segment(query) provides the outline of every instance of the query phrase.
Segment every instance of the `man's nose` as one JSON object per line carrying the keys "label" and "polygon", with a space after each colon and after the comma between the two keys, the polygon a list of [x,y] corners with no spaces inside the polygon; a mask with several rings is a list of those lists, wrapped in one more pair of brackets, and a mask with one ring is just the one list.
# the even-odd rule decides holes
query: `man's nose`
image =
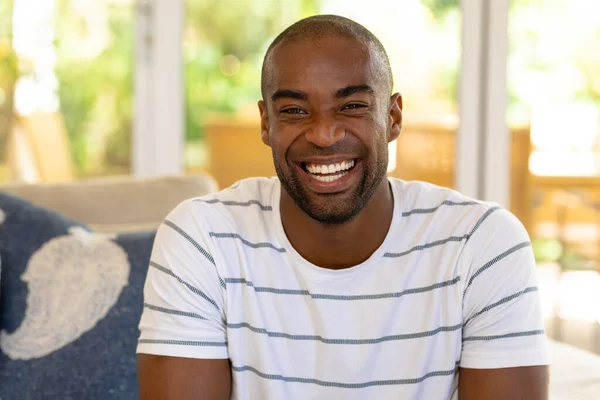
{"label": "man's nose", "polygon": [[330,116],[321,115],[315,117],[311,125],[305,135],[306,140],[320,147],[325,148],[331,146],[345,137],[345,129],[340,123]]}

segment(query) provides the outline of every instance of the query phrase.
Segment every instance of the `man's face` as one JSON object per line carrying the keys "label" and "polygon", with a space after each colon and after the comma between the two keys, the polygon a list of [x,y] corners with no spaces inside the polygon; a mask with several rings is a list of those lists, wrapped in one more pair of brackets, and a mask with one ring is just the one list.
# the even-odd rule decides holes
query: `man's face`
{"label": "man's face", "polygon": [[271,78],[265,93],[265,102],[260,101],[262,139],[272,150],[276,170],[283,187],[302,210],[317,221],[329,224],[342,223],[351,219],[364,207],[386,175],[388,160],[388,143],[399,135],[399,122],[392,119],[389,104],[401,104],[396,95],[390,100],[387,83],[375,71],[377,66],[366,45],[352,39],[336,37],[330,37],[314,41],[284,42],[275,49],[270,60]]}

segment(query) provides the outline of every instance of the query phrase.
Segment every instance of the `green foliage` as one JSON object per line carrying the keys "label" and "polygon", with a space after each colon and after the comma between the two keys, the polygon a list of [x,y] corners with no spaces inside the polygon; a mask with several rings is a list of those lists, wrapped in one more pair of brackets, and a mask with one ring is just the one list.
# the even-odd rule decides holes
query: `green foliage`
{"label": "green foliage", "polygon": [[535,255],[536,261],[541,262],[555,262],[559,260],[563,254],[563,247],[558,240],[552,240],[536,238],[532,240],[532,248]]}
{"label": "green foliage", "polygon": [[12,48],[12,2],[7,0],[0,0],[0,163],[4,160],[8,134],[12,126],[13,116],[13,103],[14,85],[18,75],[17,58]]}
{"label": "green foliage", "polygon": [[527,123],[531,116],[532,106],[539,103],[585,103],[600,106],[600,60],[597,56],[600,42],[600,25],[591,10],[588,14],[593,17],[580,22],[581,12],[593,6],[596,0],[514,0],[510,2],[509,19],[509,54],[508,67],[509,87],[508,120],[518,124]]}
{"label": "green foliage", "polygon": [[[59,0],[58,5],[56,46],[59,64],[55,68],[59,83],[58,93],[62,112],[72,148],[73,159],[77,172],[84,175],[102,173],[125,172],[129,169],[132,125],[134,54],[133,43],[135,23],[134,4],[117,5],[113,3],[106,6],[109,42],[100,53],[91,57],[82,57],[80,53],[85,40],[99,32],[90,31],[89,22],[72,7],[71,0]],[[296,19],[314,12],[318,7],[318,0],[304,0],[292,4],[271,0],[224,1],[220,0],[187,0],[184,37],[186,116],[186,139],[201,139],[203,125],[206,115],[213,112],[235,114],[244,105],[255,102],[260,96],[260,66],[265,45],[279,30]],[[231,71],[223,70],[221,60],[229,54],[239,61],[239,67],[235,65]]]}
{"label": "green foliage", "polygon": [[534,253],[536,261],[540,263],[557,263],[565,270],[587,270],[591,268],[593,269],[593,263],[591,263],[585,257],[578,253],[575,249],[564,246],[559,240],[553,239],[534,238],[532,241],[532,249]]}
{"label": "green foliage", "polygon": [[[133,63],[134,13],[131,5],[108,7],[108,31],[109,43],[99,54],[92,57],[82,57],[79,50],[83,47],[82,43],[89,35],[85,20],[70,5],[70,0],[60,0],[57,18],[61,22],[57,27],[56,49],[58,54],[58,63],[55,70],[59,83],[58,97],[71,144],[74,165],[79,174],[93,174],[111,172],[125,172],[129,171],[133,106]],[[97,162],[92,155],[96,152],[104,153]],[[94,136],[104,137],[106,140],[93,140]],[[106,165],[110,171],[102,170]],[[98,150],[97,146],[106,146]]]}
{"label": "green foliage", "polygon": [[[294,21],[317,12],[319,7],[319,0],[304,0],[296,2],[282,2],[278,0],[247,0],[243,1],[221,0],[188,0],[186,12],[185,45],[186,115],[186,138],[192,140],[202,138],[203,122],[209,113],[234,114],[247,104],[255,104],[260,97],[260,68],[266,47],[276,34]],[[239,65],[234,65],[233,71],[228,71],[220,65],[226,55],[231,60],[238,60]]]}
{"label": "green foliage", "polygon": [[[108,41],[98,54],[87,57],[81,56],[84,40],[97,34],[86,19],[79,15],[71,0],[56,0],[58,5],[56,46],[58,63],[55,70],[59,82],[58,97],[72,148],[74,163],[79,174],[125,172],[129,169],[132,127],[135,19],[135,2],[101,2],[107,9],[107,17],[102,23],[108,34]],[[190,140],[202,139],[204,121],[210,113],[235,114],[249,104],[254,105],[260,97],[260,69],[265,48],[279,31],[297,19],[319,12],[322,0],[186,0],[184,43],[185,70],[186,138]],[[542,38],[536,28],[518,16],[527,8],[529,12],[549,3],[557,4],[566,0],[514,0],[511,4],[511,56],[516,59],[515,69],[528,72],[546,72],[555,65],[540,52]],[[11,47],[12,15],[12,0],[0,0],[0,101],[0,145],[0,158],[13,114],[12,93],[19,74],[30,74],[26,71],[19,72],[17,58]],[[600,105],[600,66],[598,57],[591,56],[594,48],[600,41],[600,30],[579,53],[576,66],[586,78],[587,84],[566,100],[594,101]],[[458,0],[422,0],[436,20],[447,23],[458,17]],[[452,65],[441,72],[440,78],[444,83],[436,95],[455,99],[458,70]],[[527,100],[512,86],[509,92],[511,109],[524,109]]]}
{"label": "green foliage", "polygon": [[[108,42],[97,54],[87,55],[87,41],[103,34],[90,19],[102,16],[85,15],[71,4],[72,0],[57,0],[56,48],[58,63],[55,70],[59,85],[58,92],[60,107],[68,134],[74,164],[78,175],[127,172],[130,167],[131,133],[132,128],[135,19],[134,3],[105,3],[107,14],[103,29],[107,29]],[[303,0],[285,4],[277,0],[247,0],[243,1],[203,0],[186,0],[185,47],[186,138],[191,139],[200,138],[205,117],[210,112],[235,114],[244,105],[255,102],[260,97],[260,66],[265,47],[269,40],[286,25],[301,17],[318,11],[319,0]],[[239,62],[239,68],[224,72],[220,61],[227,55],[235,57]],[[14,75],[1,70],[1,77],[12,84],[17,80],[16,58],[14,58]],[[0,18],[6,15],[9,21],[12,12],[0,8]],[[4,59],[0,56],[0,69]],[[12,115],[12,104],[8,113]]]}
{"label": "green foliage", "polygon": [[422,3],[430,9],[435,18],[439,18],[443,16],[448,11],[457,9],[459,5],[457,0],[422,0]]}
{"label": "green foliage", "polygon": [[589,262],[589,260],[584,257],[574,250],[567,249],[564,255],[561,260],[562,267],[566,270],[595,270],[594,263]]}

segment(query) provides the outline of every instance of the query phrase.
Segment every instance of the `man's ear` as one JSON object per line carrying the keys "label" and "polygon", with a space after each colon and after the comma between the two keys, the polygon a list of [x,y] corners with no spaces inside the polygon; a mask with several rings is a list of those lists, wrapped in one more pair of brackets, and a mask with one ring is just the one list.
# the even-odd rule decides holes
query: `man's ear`
{"label": "man's ear", "polygon": [[397,93],[391,96],[390,103],[389,115],[390,121],[390,125],[389,133],[388,142],[391,142],[399,137],[402,129],[402,114],[403,104],[401,94]]}
{"label": "man's ear", "polygon": [[270,147],[269,130],[269,124],[267,108],[266,104],[263,100],[259,100],[258,105],[261,122],[261,138],[264,144]]}

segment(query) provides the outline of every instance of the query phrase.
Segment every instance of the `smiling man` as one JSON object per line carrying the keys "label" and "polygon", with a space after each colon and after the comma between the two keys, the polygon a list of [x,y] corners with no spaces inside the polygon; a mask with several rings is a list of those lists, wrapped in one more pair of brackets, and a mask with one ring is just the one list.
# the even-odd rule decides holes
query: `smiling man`
{"label": "smiling man", "polygon": [[547,355],[533,255],[526,231],[514,216],[497,205],[473,200],[456,192],[421,182],[408,182],[387,178],[388,144],[400,135],[402,120],[402,97],[392,93],[392,74],[387,56],[380,42],[363,26],[339,16],[315,16],[293,24],[276,38],[265,55],[262,78],[261,137],[271,149],[278,178],[249,178],[219,193],[186,201],[171,212],[158,231],[145,287],[145,308],[140,324],[138,370],[141,399],[449,399],[458,395],[461,400],[547,399]]}

